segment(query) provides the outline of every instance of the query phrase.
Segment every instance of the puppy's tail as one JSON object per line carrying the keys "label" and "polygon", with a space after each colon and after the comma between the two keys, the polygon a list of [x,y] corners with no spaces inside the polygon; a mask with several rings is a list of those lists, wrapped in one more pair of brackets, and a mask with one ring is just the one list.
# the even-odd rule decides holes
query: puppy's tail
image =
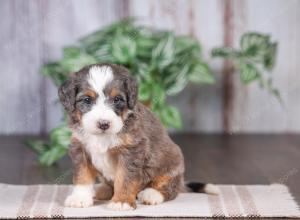
{"label": "puppy's tail", "polygon": [[214,195],[218,195],[220,193],[219,189],[216,185],[208,183],[192,182],[188,182],[184,184],[187,192],[205,193]]}

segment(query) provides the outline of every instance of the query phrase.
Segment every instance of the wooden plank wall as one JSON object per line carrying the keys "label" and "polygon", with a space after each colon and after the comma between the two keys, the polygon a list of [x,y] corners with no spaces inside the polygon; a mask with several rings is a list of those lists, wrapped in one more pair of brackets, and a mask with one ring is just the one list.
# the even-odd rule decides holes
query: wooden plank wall
{"label": "wooden plank wall", "polygon": [[[181,110],[184,124],[184,131],[214,133],[218,132],[237,133],[250,132],[254,133],[291,132],[300,132],[300,117],[298,113],[300,109],[299,95],[300,79],[299,73],[300,33],[299,23],[300,17],[300,2],[296,0],[190,0],[143,0],[65,0],[40,1],[36,0],[25,1],[11,0],[1,0],[0,5],[0,12],[3,18],[0,22],[0,39],[1,43],[0,58],[1,71],[0,90],[0,134],[10,134],[21,133],[34,134],[45,133],[58,124],[62,116],[60,106],[56,104],[57,94],[56,89],[48,79],[40,76],[39,69],[43,63],[57,59],[61,56],[61,46],[74,43],[78,38],[123,17],[130,16],[137,16],[140,23],[156,27],[174,30],[179,34],[188,34],[200,40],[203,45],[204,56],[210,63],[219,82],[214,86],[190,86],[177,97],[171,97],[169,101]],[[260,90],[255,84],[247,87],[241,85],[237,74],[233,72],[230,64],[219,60],[211,60],[209,53],[212,47],[223,45],[237,46],[239,37],[246,31],[253,30],[270,33],[274,39],[280,41],[278,63],[274,71],[275,84],[281,91],[284,102],[283,107],[279,104],[264,91]]]}

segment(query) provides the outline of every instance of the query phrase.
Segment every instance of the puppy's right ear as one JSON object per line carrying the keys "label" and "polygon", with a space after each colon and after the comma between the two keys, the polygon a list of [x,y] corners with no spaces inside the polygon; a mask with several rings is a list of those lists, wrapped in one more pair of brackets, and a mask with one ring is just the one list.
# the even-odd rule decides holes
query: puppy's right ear
{"label": "puppy's right ear", "polygon": [[72,77],[69,79],[61,85],[58,91],[59,98],[66,111],[71,112],[75,110],[75,106],[76,90],[76,86],[73,77]]}

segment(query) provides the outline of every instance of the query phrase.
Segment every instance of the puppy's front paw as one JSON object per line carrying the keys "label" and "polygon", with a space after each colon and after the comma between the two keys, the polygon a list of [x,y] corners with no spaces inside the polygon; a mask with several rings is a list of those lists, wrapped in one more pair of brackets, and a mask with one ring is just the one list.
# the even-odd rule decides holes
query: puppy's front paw
{"label": "puppy's front paw", "polygon": [[155,189],[151,188],[146,188],[138,194],[138,200],[144,204],[149,205],[154,205],[162,203],[164,201],[164,197],[163,196],[160,192]]}
{"label": "puppy's front paw", "polygon": [[66,199],[64,205],[68,207],[83,208],[85,208],[93,205],[93,198],[90,196],[79,194],[70,194]]}
{"label": "puppy's front paw", "polygon": [[118,211],[122,211],[133,210],[136,209],[128,203],[124,202],[115,202],[111,201],[108,205],[108,208],[112,210]]}

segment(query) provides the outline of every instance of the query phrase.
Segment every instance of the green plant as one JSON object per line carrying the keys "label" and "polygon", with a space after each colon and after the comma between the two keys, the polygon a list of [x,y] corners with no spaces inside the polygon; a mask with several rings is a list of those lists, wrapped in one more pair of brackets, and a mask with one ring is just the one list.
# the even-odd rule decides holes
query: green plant
{"label": "green plant", "polygon": [[[135,25],[133,19],[129,18],[115,23],[87,36],[80,40],[76,45],[65,47],[63,50],[63,58],[55,62],[44,65],[41,73],[50,77],[57,86],[61,85],[68,77],[70,73],[78,70],[87,65],[99,62],[110,62],[120,64],[127,67],[139,83],[139,94],[138,99],[150,107],[153,111],[167,127],[181,128],[181,119],[179,111],[174,106],[170,106],[166,101],[166,97],[176,95],[184,89],[189,82],[199,84],[203,83],[212,85],[215,81],[212,73],[207,63],[203,60],[201,52],[201,47],[198,41],[188,36],[178,36],[169,31],[161,31],[155,30],[142,26]],[[260,64],[263,58],[263,66],[268,69],[273,68],[276,51],[276,44],[270,47],[269,37],[257,34],[257,41],[263,41],[261,44],[255,43],[246,34],[242,39],[242,48],[240,51],[227,48],[219,48],[213,50],[213,56],[217,56],[232,59],[241,71],[241,79],[243,83],[247,84],[255,80],[262,82],[261,74],[257,69],[256,64]],[[47,144],[42,141],[28,141],[28,145],[39,155],[39,162],[44,165],[50,165],[66,154],[69,142],[70,132],[64,124],[51,131],[49,142]]]}
{"label": "green plant", "polygon": [[63,58],[57,62],[46,64],[43,68],[43,73],[51,78],[57,86],[66,80],[70,73],[78,70],[86,65],[99,62],[110,62],[120,64],[127,67],[134,76],[139,81],[139,100],[148,105],[167,127],[181,128],[181,123],[180,114],[176,108],[167,104],[166,99],[167,96],[175,95],[184,89],[188,82],[212,84],[214,80],[213,76],[206,62],[203,61],[201,54],[201,45],[195,40],[186,36],[176,36],[173,32],[165,31],[158,31],[148,28],[134,25],[133,19],[125,19],[87,36],[80,40],[77,45],[63,48]]}
{"label": "green plant", "polygon": [[239,71],[240,75],[241,83],[248,84],[254,81],[258,81],[261,87],[265,88],[280,100],[280,95],[277,89],[273,87],[271,75],[267,73],[269,75],[263,74],[269,72],[273,69],[275,62],[276,55],[277,49],[277,43],[270,40],[270,36],[254,32],[250,32],[245,34],[241,37],[240,44],[240,49],[235,49],[226,47],[216,48],[212,50],[212,57],[219,57],[229,59],[232,61],[236,69]]}

